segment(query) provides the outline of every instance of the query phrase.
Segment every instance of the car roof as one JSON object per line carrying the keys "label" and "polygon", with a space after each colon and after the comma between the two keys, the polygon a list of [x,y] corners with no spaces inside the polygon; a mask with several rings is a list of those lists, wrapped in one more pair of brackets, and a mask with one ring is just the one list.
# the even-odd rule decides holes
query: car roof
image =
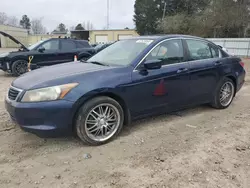
{"label": "car roof", "polygon": [[46,39],[43,41],[56,40],[71,40],[81,42],[88,42],[88,40],[82,40],[71,38],[48,38],[50,39]]}
{"label": "car roof", "polygon": [[136,39],[141,40],[139,39],[155,40],[161,40],[173,38],[188,38],[199,39],[206,40],[206,39],[199,37],[189,35],[173,34],[167,34],[169,35],[163,34],[159,34],[161,35],[151,35],[139,36],[131,38],[132,39]]}

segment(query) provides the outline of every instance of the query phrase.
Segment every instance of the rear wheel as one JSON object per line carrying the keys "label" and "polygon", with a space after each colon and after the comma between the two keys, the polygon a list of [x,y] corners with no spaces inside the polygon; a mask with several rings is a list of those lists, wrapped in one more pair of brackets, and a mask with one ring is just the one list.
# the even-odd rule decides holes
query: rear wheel
{"label": "rear wheel", "polygon": [[229,78],[225,78],[219,85],[216,90],[216,92],[213,101],[212,106],[215,108],[220,109],[224,109],[229,107],[233,100],[235,95],[235,86],[234,82],[230,79]]}
{"label": "rear wheel", "polygon": [[28,70],[28,62],[24,60],[18,60],[14,62],[13,61],[12,68],[12,72],[14,76],[19,76],[27,72]]}
{"label": "rear wheel", "polygon": [[77,116],[76,127],[76,131],[79,138],[85,143],[89,145],[99,145],[104,144],[108,142],[117,136],[121,130],[123,126],[124,120],[124,115],[123,110],[119,103],[113,99],[108,97],[97,97],[92,99],[83,105],[80,109]]}

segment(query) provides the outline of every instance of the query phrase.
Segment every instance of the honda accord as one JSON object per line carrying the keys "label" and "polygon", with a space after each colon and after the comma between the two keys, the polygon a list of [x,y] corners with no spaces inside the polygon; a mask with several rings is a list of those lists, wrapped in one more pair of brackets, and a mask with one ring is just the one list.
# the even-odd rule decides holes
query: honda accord
{"label": "honda accord", "polygon": [[135,119],[168,112],[202,104],[208,104],[217,109],[225,109],[231,104],[236,94],[244,84],[245,75],[244,64],[239,57],[230,56],[218,46],[207,40],[193,36],[175,35],[166,35],[164,36],[144,36],[118,41],[95,55],[86,61],[57,65],[40,69],[24,74],[12,82],[5,101],[6,108],[13,120],[24,130],[35,134],[41,137],[65,136],[74,133],[85,143],[91,145],[98,145],[106,143],[115,138],[120,132],[124,124],[128,124]]}

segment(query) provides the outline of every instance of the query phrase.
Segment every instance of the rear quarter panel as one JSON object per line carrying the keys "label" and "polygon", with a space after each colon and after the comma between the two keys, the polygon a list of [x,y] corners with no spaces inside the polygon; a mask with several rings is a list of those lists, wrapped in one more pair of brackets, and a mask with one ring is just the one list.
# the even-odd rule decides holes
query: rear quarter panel
{"label": "rear quarter panel", "polygon": [[240,89],[243,84],[245,79],[245,75],[246,73],[244,69],[240,64],[241,60],[239,57],[231,56],[232,57],[227,57],[222,59],[223,64],[220,68],[221,79],[225,78],[223,77],[228,77],[232,79],[233,79],[234,83],[235,81],[237,91]]}

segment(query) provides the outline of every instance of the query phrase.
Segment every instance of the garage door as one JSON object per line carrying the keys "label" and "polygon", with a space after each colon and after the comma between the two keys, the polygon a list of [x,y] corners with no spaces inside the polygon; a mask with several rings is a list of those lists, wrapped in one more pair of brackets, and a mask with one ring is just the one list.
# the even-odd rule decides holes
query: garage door
{"label": "garage door", "polygon": [[96,43],[107,43],[108,41],[108,36],[106,35],[96,35],[95,38]]}
{"label": "garage door", "polygon": [[119,35],[118,38],[120,40],[127,39],[133,37],[132,35]]}

